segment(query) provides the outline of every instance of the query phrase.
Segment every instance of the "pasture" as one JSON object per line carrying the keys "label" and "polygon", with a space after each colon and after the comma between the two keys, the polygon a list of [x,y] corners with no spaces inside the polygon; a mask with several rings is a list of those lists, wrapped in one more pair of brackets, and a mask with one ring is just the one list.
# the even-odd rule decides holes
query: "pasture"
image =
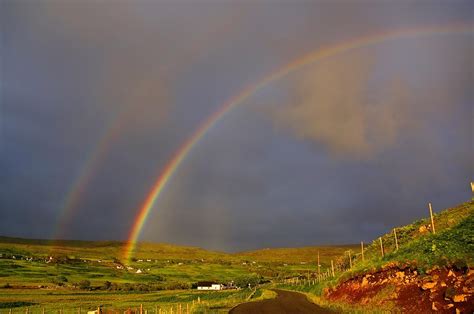
{"label": "pasture", "polygon": [[[19,239],[2,237],[0,241],[0,313],[12,311],[24,313],[27,307],[30,312],[42,312],[43,308],[47,312],[78,313],[79,309],[84,312],[101,306],[105,309],[123,311],[129,309],[136,309],[141,305],[149,313],[162,309],[169,311],[172,306],[175,311],[180,304],[184,312],[185,305],[193,312],[225,312],[235,305],[249,300],[269,297],[272,293],[265,289],[265,284],[285,278],[314,274],[317,268],[317,252],[320,252],[321,264],[328,265],[333,256],[342,254],[349,246],[331,247],[317,247],[278,249],[266,249],[258,251],[235,253],[213,252],[198,248],[162,244],[142,243],[137,246],[132,259],[128,261],[122,260],[123,244],[118,242],[55,241]],[[233,283],[244,288],[220,291],[199,291],[195,289],[198,281],[213,281],[225,284]],[[258,283],[261,288],[253,290]],[[247,283],[251,283],[250,290]]]}

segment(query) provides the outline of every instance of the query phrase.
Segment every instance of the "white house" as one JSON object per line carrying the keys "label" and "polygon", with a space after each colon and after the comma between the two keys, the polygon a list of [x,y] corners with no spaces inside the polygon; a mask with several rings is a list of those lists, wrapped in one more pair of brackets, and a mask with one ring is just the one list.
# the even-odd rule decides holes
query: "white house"
{"label": "white house", "polygon": [[225,287],[221,284],[220,284],[213,282],[198,282],[197,287],[198,290],[221,290]]}

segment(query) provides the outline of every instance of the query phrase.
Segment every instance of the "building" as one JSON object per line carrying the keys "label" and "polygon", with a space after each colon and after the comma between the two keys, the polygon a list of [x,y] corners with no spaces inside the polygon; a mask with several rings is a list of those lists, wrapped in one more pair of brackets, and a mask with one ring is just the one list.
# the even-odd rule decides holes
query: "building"
{"label": "building", "polygon": [[197,289],[200,290],[221,290],[225,287],[221,284],[220,284],[213,282],[198,282],[197,285]]}

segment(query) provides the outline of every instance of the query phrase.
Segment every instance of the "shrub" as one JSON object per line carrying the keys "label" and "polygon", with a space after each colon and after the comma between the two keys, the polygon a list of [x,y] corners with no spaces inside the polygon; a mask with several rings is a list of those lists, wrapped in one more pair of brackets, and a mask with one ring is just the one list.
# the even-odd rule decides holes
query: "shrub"
{"label": "shrub", "polygon": [[79,288],[84,290],[89,289],[90,289],[91,285],[91,282],[88,280],[82,280],[81,282],[80,280],[78,287],[79,285]]}

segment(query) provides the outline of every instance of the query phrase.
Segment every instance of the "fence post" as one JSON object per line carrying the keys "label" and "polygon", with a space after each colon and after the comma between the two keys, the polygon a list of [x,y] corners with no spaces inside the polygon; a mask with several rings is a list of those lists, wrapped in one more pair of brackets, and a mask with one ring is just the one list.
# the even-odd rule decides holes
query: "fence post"
{"label": "fence post", "polygon": [[319,279],[321,274],[320,273],[320,266],[321,268],[320,261],[320,254],[318,249],[317,259],[318,265],[318,279]]}
{"label": "fence post", "polygon": [[396,250],[397,252],[399,247],[398,245],[398,241],[397,237],[396,228],[393,229],[394,236],[395,242]]}
{"label": "fence post", "polygon": [[432,207],[431,203],[428,203],[429,207],[430,214],[431,220],[432,231],[434,235],[436,233],[435,230],[434,218],[433,216]]}
{"label": "fence post", "polygon": [[361,253],[362,261],[365,261],[364,252],[364,245],[362,240],[361,243]]}
{"label": "fence post", "polygon": [[335,277],[334,264],[332,259],[331,261],[332,275],[334,277]]}
{"label": "fence post", "polygon": [[380,246],[381,250],[381,255],[383,258],[384,254],[384,251],[383,246],[382,237],[379,237]]}

